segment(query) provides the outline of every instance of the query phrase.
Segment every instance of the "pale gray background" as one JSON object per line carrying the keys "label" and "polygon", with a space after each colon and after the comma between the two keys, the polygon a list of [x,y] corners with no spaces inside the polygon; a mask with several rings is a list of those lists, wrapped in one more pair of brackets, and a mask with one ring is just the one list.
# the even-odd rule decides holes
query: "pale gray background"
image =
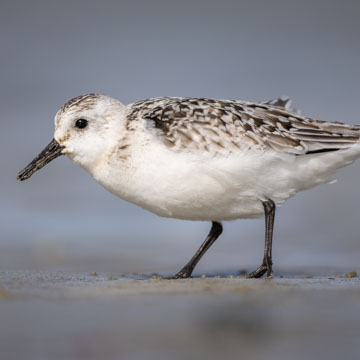
{"label": "pale gray background", "polygon": [[[0,359],[53,360],[108,359],[143,360],[243,358],[268,359],[359,359],[359,278],[345,279],[337,276],[351,270],[359,271],[360,245],[360,162],[339,172],[337,184],[323,186],[297,195],[277,211],[274,246],[274,268],[277,278],[273,280],[205,279],[178,281],[130,281],[128,271],[173,274],[188,260],[208,232],[210,224],[163,219],[116,198],[103,189],[87,174],[63,156],[22,184],[15,180],[16,175],[53,137],[53,115],[61,105],[72,97],[87,92],[102,92],[128,103],[144,98],[164,95],[230,98],[259,101],[289,94],[304,114],[319,119],[359,123],[360,1],[338,0],[158,1],[67,1],[0,1],[0,166]],[[242,268],[252,270],[262,260],[264,228],[263,220],[225,222],[224,234],[200,263],[195,274],[234,273]],[[303,279],[304,274],[326,276],[321,279]],[[110,281],[109,274],[121,278]],[[231,290],[220,287],[227,282]],[[89,276],[95,270],[99,276]]]}
{"label": "pale gray background", "polygon": [[[100,187],[91,177],[65,157],[58,159],[25,183],[15,181],[16,174],[52,139],[54,114],[61,105],[74,96],[89,92],[101,92],[120,99],[125,103],[156,96],[196,96],[257,101],[266,100],[285,94],[290,96],[305,115],[324,120],[359,123],[360,1],[257,0],[241,1],[37,1],[28,1],[2,1],[0,7],[0,49],[1,179],[0,268],[9,268],[81,266],[81,259],[90,259],[82,268],[87,270],[136,271],[157,271],[174,272],[187,261],[206,235],[210,224],[163,219],[118,199]],[[352,268],[359,265],[360,247],[359,224],[360,214],[360,166],[356,163],[337,174],[338,182],[299,194],[277,211],[274,250],[275,270],[293,266],[335,266]],[[198,272],[234,269],[256,265],[262,260],[263,238],[263,220],[225,222],[224,234],[199,265]]]}

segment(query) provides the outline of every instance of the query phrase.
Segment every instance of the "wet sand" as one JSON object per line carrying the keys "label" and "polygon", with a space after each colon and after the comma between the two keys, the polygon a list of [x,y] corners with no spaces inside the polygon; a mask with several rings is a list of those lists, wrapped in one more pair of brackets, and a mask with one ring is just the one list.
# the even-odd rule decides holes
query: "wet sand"
{"label": "wet sand", "polygon": [[1,270],[0,275],[0,359],[69,359],[220,359],[340,359],[358,359],[360,352],[360,279],[356,274],[323,276],[285,275],[272,279],[248,280],[236,276],[223,278],[211,277],[182,280],[165,280],[154,278],[149,274],[81,273],[62,271],[12,271]]}

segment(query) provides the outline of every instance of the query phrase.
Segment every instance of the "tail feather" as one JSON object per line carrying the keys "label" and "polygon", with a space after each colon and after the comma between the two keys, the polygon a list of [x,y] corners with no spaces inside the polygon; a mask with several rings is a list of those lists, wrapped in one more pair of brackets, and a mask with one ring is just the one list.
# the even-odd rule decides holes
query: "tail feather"
{"label": "tail feather", "polygon": [[[359,142],[360,136],[360,125],[350,125],[340,122],[331,122],[311,119],[311,118],[300,116],[298,111],[291,107],[291,100],[287,97],[280,97],[263,103],[263,104],[270,106],[267,113],[262,114],[262,118],[270,117],[274,114],[272,118],[273,122],[269,124],[276,125],[277,131],[272,134],[268,134],[267,141],[269,145],[279,150],[290,150],[294,153],[300,155],[320,153],[348,149]],[[298,144],[295,151],[285,142],[288,141],[290,145],[295,142]],[[272,135],[278,133],[282,138]],[[257,111],[261,112],[261,109]]]}

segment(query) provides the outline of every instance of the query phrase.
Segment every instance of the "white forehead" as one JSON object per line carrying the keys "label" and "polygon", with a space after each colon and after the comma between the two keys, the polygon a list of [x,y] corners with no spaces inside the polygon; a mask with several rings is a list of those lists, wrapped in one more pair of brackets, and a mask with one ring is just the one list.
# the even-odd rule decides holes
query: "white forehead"
{"label": "white forehead", "polygon": [[120,105],[120,103],[116,100],[101,94],[86,94],[74,98],[69,101],[61,107],[55,116],[55,126],[58,127],[61,121],[65,117],[72,117],[81,114],[92,113],[94,116],[98,113],[103,113],[115,104]]}

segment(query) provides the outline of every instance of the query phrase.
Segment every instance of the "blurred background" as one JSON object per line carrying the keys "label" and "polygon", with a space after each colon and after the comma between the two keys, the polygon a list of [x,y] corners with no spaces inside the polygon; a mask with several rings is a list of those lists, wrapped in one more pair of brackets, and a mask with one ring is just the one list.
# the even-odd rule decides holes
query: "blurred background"
{"label": "blurred background", "polygon": [[[318,119],[359,124],[360,4],[359,0],[224,0],[220,1],[184,0],[23,1],[3,0],[0,4],[0,165],[0,284],[26,282],[27,276],[23,271],[102,272],[116,274],[135,272],[172,274],[179,270],[201,244],[209,230],[211,224],[161,218],[111,195],[82,170],[65,157],[58,158],[23,184],[16,180],[16,174],[48,144],[53,136],[53,119],[57,109],[72,97],[89,92],[100,92],[129,103],[145,98],[161,96],[187,96],[262,101],[288,95],[304,115]],[[119,348],[132,348],[126,359],[160,359],[163,343],[169,348],[168,358],[174,343],[179,357],[200,344],[207,349],[207,358],[223,356],[221,349],[235,350],[227,358],[239,359],[238,345],[245,356],[255,350],[262,352],[257,358],[303,358],[303,351],[325,351],[326,358],[339,358],[347,348],[355,355],[357,342],[353,335],[358,333],[359,297],[338,296],[330,301],[327,293],[311,302],[305,292],[300,302],[295,292],[287,308],[275,291],[269,300],[265,287],[263,292],[237,293],[233,298],[191,296],[122,298],[108,304],[58,301],[30,301],[4,302],[0,316],[0,348],[2,359],[12,345],[18,356],[10,358],[43,359],[118,359]],[[360,161],[342,170],[333,177],[339,181],[301,193],[284,204],[277,212],[273,253],[275,274],[330,274],[360,269],[359,200],[360,166]],[[224,233],[198,265],[195,274],[237,273],[240,269],[253,270],[262,260],[264,241],[264,220],[235,220],[224,224]],[[327,345],[337,343],[339,323],[343,341],[334,353]],[[218,339],[223,339],[217,352],[213,351]],[[151,330],[160,328],[164,338]],[[186,347],[191,336],[194,347]],[[155,338],[156,347],[147,346]],[[139,330],[143,337],[138,346]]]}
{"label": "blurred background", "polygon": [[[0,91],[1,133],[1,188],[0,267],[60,266],[67,265],[113,271],[176,271],[187,261],[203,240],[210,227],[210,223],[192,222],[163,219],[114,197],[100,186],[86,173],[65,157],[59,158],[25,183],[16,182],[16,174],[53,139],[53,116],[60,106],[75,95],[91,92],[100,92],[119,99],[125,103],[156,96],[194,96],[261,101],[288,94],[303,114],[318,119],[359,123],[360,4],[357,0],[335,1],[256,0],[248,1],[138,1],[14,1],[1,1],[0,9],[1,69]],[[357,266],[360,253],[358,188],[360,179],[360,164],[354,164],[335,175],[339,182],[301,193],[278,210],[276,221],[274,248],[275,269],[292,266]],[[198,271],[215,271],[257,266],[262,258],[264,225],[262,219],[226,222],[224,234],[199,264]]]}

